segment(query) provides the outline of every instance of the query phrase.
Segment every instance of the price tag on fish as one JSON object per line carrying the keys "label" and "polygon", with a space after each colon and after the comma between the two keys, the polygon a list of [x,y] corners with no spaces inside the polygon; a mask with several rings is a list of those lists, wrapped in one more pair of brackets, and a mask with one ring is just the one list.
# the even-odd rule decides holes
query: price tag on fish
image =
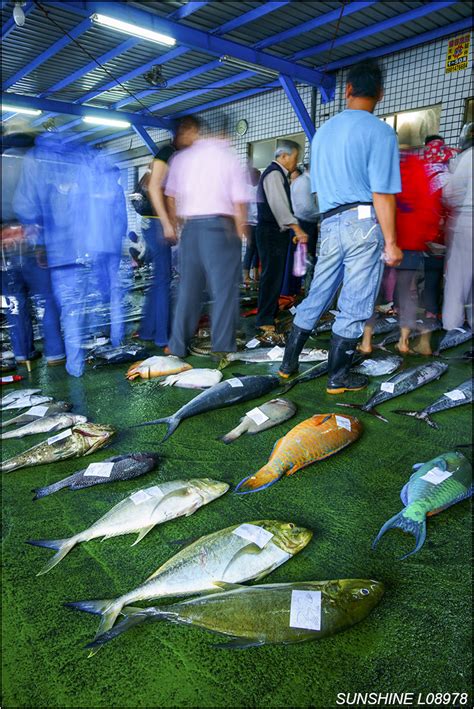
{"label": "price tag on fish", "polygon": [[47,441],[48,445],[52,445],[55,443],[72,435],[72,429],[70,428],[63,431],[61,432],[52,437],[48,438]]}
{"label": "price tag on fish", "polygon": [[47,406],[38,405],[33,407],[28,411],[28,415],[34,416],[40,418],[40,417],[44,417],[48,410]]}
{"label": "price tag on fish", "polygon": [[293,590],[291,595],[290,618],[290,627],[299,628],[318,631],[321,630],[321,591]]}
{"label": "price tag on fish", "polygon": [[278,346],[276,346],[269,350],[268,355],[269,359],[274,360],[278,360],[283,358],[284,350],[284,349]]}
{"label": "price tag on fish", "polygon": [[231,387],[235,388],[244,386],[242,381],[240,379],[234,378],[230,378],[232,379],[228,379],[227,382]]}
{"label": "price tag on fish", "polygon": [[247,342],[246,344],[246,348],[252,349],[257,347],[260,345],[260,341],[258,339],[254,338]]}
{"label": "price tag on fish", "polygon": [[157,501],[164,497],[164,493],[162,491],[160,487],[155,485],[151,487],[147,488],[146,493],[154,498],[155,501]]}
{"label": "price tag on fish", "polygon": [[448,478],[452,476],[453,473],[448,471],[444,471],[437,467],[434,467],[427,473],[421,477],[421,479],[431,483],[434,485],[438,485]]}
{"label": "price tag on fish", "polygon": [[397,319],[392,317],[389,317],[385,318],[386,322],[390,323],[391,324],[397,323]]}
{"label": "price tag on fish", "polygon": [[339,311],[337,310],[329,310],[329,313],[335,316],[337,316],[339,313]]}
{"label": "price tag on fish", "polygon": [[139,505],[153,497],[147,493],[147,492],[143,490],[140,490],[130,495],[130,498],[135,505]]}
{"label": "price tag on fish", "polygon": [[14,381],[14,378],[11,374],[10,376],[6,376],[1,378],[1,383],[10,383]]}
{"label": "price tag on fish", "polygon": [[84,473],[84,476],[88,476],[108,478],[110,477],[114,464],[113,462],[101,462],[97,463],[91,463],[88,467]]}
{"label": "price tag on fish", "polygon": [[460,390],[456,389],[449,392],[446,392],[445,395],[446,396],[453,401],[460,401],[466,399],[466,397],[464,393]]}
{"label": "price tag on fish", "polygon": [[297,309],[296,306],[292,306],[289,310],[289,311],[292,315],[296,314]]}
{"label": "price tag on fish", "polygon": [[351,420],[343,416],[336,415],[336,421],[338,428],[343,428],[349,431],[351,431]]}
{"label": "price tag on fish", "polygon": [[395,384],[392,382],[383,382],[380,387],[382,392],[383,391],[389,393],[393,393],[395,389]]}
{"label": "price tag on fish", "polygon": [[360,365],[360,366],[365,367],[365,368],[370,367],[375,364],[375,361],[372,359],[367,359],[363,361],[362,361]]}
{"label": "price tag on fish", "polygon": [[259,548],[263,549],[273,537],[272,533],[256,525],[245,523],[234,530],[233,534],[247,540],[255,543]]}
{"label": "price tag on fish", "polygon": [[263,412],[260,408],[256,407],[250,411],[245,414],[259,426],[269,419],[269,417],[263,413]]}

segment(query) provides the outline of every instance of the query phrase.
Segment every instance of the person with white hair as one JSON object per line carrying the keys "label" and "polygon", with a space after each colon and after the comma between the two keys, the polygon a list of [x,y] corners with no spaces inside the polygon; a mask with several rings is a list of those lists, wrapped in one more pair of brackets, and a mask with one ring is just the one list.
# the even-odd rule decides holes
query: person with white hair
{"label": "person with white hair", "polygon": [[284,343],[282,336],[278,337],[274,320],[278,310],[278,301],[285,272],[285,266],[292,230],[296,241],[307,242],[307,235],[300,226],[292,210],[290,187],[288,176],[295,170],[298,161],[300,146],[296,142],[289,140],[280,140],[274,155],[274,159],[261,175],[257,191],[258,212],[257,245],[262,267],[260,283],[256,324],[268,341],[275,344]]}

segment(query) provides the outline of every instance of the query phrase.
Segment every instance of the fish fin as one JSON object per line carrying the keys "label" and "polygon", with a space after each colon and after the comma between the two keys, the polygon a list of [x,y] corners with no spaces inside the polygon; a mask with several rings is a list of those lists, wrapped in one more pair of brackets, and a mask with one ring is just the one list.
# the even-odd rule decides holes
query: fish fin
{"label": "fish fin", "polygon": [[415,471],[417,470],[425,464],[423,463],[417,463],[412,466],[412,470]]}
{"label": "fish fin", "polygon": [[139,533],[136,540],[131,544],[132,547],[139,543],[150,531],[154,528],[155,524],[153,524],[146,527],[142,528]]}
{"label": "fish fin", "polygon": [[246,494],[262,490],[272,485],[280,480],[283,475],[272,471],[269,466],[265,466],[256,473],[241,480],[235,488],[234,493],[239,494]]}
{"label": "fish fin", "polygon": [[88,643],[85,647],[91,650],[89,657],[93,656],[100,648],[103,645],[124,632],[137,625],[150,620],[157,621],[169,618],[172,614],[154,607],[147,608],[131,607],[127,607],[123,613],[124,617],[111,628],[102,633],[98,633],[92,642]]}
{"label": "fish fin", "polygon": [[122,609],[122,602],[119,597],[118,599],[86,600],[87,601],[69,602],[64,604],[65,607],[71,608],[82,611],[102,616],[99,625],[95,638],[111,629]]}
{"label": "fish fin", "polygon": [[253,541],[249,541],[237,551],[229,561],[221,575],[224,576],[228,570],[238,557],[245,553],[252,553],[250,552],[259,553],[262,549]]}
{"label": "fish fin", "polygon": [[385,423],[389,423],[387,419],[380,414],[376,409],[365,409],[365,405],[361,405],[345,403],[339,403],[339,402],[335,405],[339,406],[357,409],[365,413],[367,413],[385,422]]}
{"label": "fish fin", "polygon": [[419,420],[425,421],[429,426],[435,429],[439,428],[438,424],[425,412],[421,412],[406,410],[402,410],[394,410],[393,413],[406,416],[413,417]]}
{"label": "fish fin", "polygon": [[237,590],[246,587],[241,584],[232,583],[221,581],[214,581],[213,584],[214,586],[218,587],[218,590],[225,591]]}
{"label": "fish fin", "polygon": [[180,419],[172,417],[165,417],[151,421],[138,424],[131,427],[133,428],[142,427],[146,426],[159,424],[163,423],[167,425],[168,429],[167,432],[161,442],[165,442],[174,432],[180,423]]}
{"label": "fish fin", "polygon": [[261,647],[265,644],[264,641],[254,641],[248,640],[244,638],[235,638],[227,642],[217,643],[213,644],[212,648],[219,650],[242,650],[254,647]]}
{"label": "fish fin", "polygon": [[400,497],[403,504],[406,506],[408,505],[408,492],[409,482],[407,482],[403,487],[400,493]]}
{"label": "fish fin", "polygon": [[419,522],[417,522],[406,517],[403,510],[391,518],[382,526],[372,545],[372,549],[375,549],[382,536],[390,529],[399,528],[406,532],[411,534],[415,537],[416,543],[415,548],[400,559],[402,560],[415,553],[420,550],[424,543],[426,538],[426,518]]}
{"label": "fish fin", "polygon": [[27,543],[32,545],[56,550],[57,552],[37,574],[37,576],[45,574],[60,562],[69,552],[76,545],[76,541],[74,537],[70,538],[57,540],[47,540],[43,539],[37,540],[28,540]]}
{"label": "fish fin", "polygon": [[227,356],[223,356],[225,357],[222,357],[218,365],[217,369],[220,371],[226,368],[230,363],[230,362]]}

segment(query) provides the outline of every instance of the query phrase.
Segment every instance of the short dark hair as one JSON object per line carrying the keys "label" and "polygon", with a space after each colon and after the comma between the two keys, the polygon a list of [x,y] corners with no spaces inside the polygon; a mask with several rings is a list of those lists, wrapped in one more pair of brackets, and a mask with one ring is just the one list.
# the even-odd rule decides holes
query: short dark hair
{"label": "short dark hair", "polygon": [[172,124],[172,130],[175,135],[180,130],[188,130],[194,128],[199,131],[201,127],[201,122],[199,118],[192,114],[190,114],[174,120]]}
{"label": "short dark hair", "polygon": [[442,140],[444,143],[444,139],[442,136],[438,135],[430,135],[425,138],[424,144],[427,145],[431,142],[435,140]]}
{"label": "short dark hair", "polygon": [[300,154],[301,146],[296,142],[292,140],[288,139],[277,139],[277,145],[276,149],[274,153],[274,157],[277,158],[284,154],[291,155],[292,152],[296,150]]}
{"label": "short dark hair", "polygon": [[363,97],[376,99],[381,95],[383,88],[383,78],[381,69],[378,63],[373,59],[368,59],[351,66],[347,74],[346,83],[351,85],[352,89],[351,95],[355,97]]}

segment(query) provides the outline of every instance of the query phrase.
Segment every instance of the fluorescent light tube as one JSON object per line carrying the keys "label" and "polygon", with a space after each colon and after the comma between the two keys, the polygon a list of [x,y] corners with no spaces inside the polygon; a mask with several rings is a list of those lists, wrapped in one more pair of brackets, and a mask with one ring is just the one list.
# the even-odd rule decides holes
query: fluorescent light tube
{"label": "fluorescent light tube", "polygon": [[93,14],[90,19],[94,22],[119,31],[131,35],[157,43],[168,46],[173,46],[177,43],[175,39],[166,35],[122,21],[115,18],[100,14]]}
{"label": "fluorescent light tube", "polygon": [[2,112],[13,112],[15,113],[36,116],[40,115],[43,111],[36,109],[30,109],[26,108],[16,107],[12,105],[2,104]]}
{"label": "fluorescent light tube", "polygon": [[265,67],[238,59],[228,55],[224,55],[219,58],[220,62],[240,69],[249,70],[270,78],[279,78],[279,72]]}
{"label": "fluorescent light tube", "polygon": [[122,120],[114,119],[103,118],[94,116],[85,116],[82,120],[86,123],[94,125],[108,127],[112,127],[127,128],[131,126],[130,122]]}

